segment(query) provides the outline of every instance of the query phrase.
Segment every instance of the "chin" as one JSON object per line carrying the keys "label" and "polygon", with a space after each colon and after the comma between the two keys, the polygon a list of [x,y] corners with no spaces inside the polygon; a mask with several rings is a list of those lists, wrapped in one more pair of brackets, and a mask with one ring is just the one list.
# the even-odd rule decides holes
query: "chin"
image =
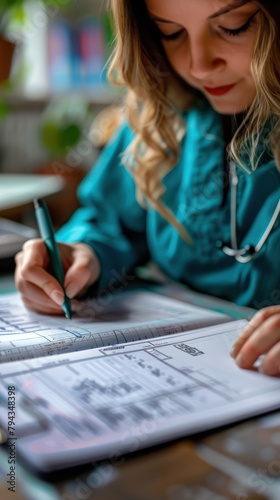
{"label": "chin", "polygon": [[249,107],[246,105],[242,106],[242,105],[234,103],[234,104],[219,102],[221,103],[210,101],[210,103],[214,110],[221,114],[238,114],[244,112]]}
{"label": "chin", "polygon": [[237,96],[223,96],[216,98],[212,98],[212,99],[206,96],[214,110],[221,114],[237,114],[245,112],[251,107],[254,101],[255,96],[250,95],[250,98],[248,102],[245,101],[244,96],[240,96],[239,100]]}

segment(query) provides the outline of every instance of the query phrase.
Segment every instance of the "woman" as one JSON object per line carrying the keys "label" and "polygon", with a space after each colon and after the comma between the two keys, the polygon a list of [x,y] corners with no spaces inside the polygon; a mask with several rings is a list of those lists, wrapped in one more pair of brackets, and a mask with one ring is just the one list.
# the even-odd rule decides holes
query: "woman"
{"label": "woman", "polygon": [[[186,283],[195,289],[260,309],[234,347],[233,354],[240,366],[250,369],[260,354],[267,353],[260,368],[267,374],[280,376],[280,229],[279,225],[280,163],[279,144],[280,126],[279,55],[278,8],[270,1],[256,2],[240,0],[178,0],[174,3],[167,0],[112,0],[117,36],[116,48],[111,60],[110,75],[128,88],[123,124],[98,160],[98,164],[81,185],[79,195],[83,206],[59,232],[60,248],[66,272],[65,281],[67,295],[73,299],[84,293],[95,283],[96,287],[103,288],[114,282],[115,277],[133,272],[135,267],[151,258],[173,279]],[[48,272],[48,258],[42,241],[36,240],[26,244],[17,258],[16,283],[26,305],[39,312],[59,313],[63,298],[61,287]],[[73,300],[73,308],[77,308],[77,301]]]}

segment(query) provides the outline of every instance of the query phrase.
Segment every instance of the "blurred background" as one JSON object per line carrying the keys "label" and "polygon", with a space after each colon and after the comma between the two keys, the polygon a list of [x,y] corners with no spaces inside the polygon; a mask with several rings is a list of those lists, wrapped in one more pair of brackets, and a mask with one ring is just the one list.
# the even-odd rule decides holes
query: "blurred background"
{"label": "blurred background", "polygon": [[[121,91],[108,84],[106,63],[112,51],[113,41],[113,26],[106,0],[1,0],[0,5],[0,236],[0,258],[7,253],[7,221],[35,228],[32,201],[33,197],[45,197],[56,228],[60,227],[77,207],[76,188],[94,162],[118,121],[118,107],[121,101]],[[13,231],[20,231],[20,226],[13,225]],[[3,254],[4,242],[6,246]]]}

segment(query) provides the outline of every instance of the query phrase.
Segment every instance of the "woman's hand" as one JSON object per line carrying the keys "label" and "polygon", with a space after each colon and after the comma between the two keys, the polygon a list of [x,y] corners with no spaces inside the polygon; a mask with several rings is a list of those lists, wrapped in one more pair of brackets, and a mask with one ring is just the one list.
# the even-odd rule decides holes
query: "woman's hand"
{"label": "woman's hand", "polygon": [[280,305],[265,308],[257,312],[248,325],[238,338],[233,347],[231,354],[241,368],[249,369],[253,367],[254,363],[258,359],[260,355],[265,355],[259,370],[263,373],[274,376],[280,376]]}
{"label": "woman's hand", "polygon": [[[49,271],[50,266],[50,262],[44,242],[40,239],[33,239],[25,243],[21,252],[16,255],[16,261],[15,282],[24,303],[27,307],[39,313],[48,314],[63,314],[61,306],[64,301],[64,293],[62,287]],[[98,280],[100,273],[100,263],[93,250],[87,245],[82,243],[70,244],[58,243],[65,274],[64,284],[66,293],[70,299],[81,296],[92,284]],[[78,309],[78,300],[72,300],[71,303],[73,312]]]}

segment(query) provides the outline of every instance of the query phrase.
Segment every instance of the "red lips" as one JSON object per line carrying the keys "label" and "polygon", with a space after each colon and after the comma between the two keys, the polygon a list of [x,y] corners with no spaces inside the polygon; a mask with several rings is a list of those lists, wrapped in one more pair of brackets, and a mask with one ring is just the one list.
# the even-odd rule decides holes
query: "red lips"
{"label": "red lips", "polygon": [[205,91],[210,94],[216,96],[224,95],[225,94],[229,92],[235,85],[236,84],[232,84],[232,85],[218,87],[214,88],[204,87]]}

